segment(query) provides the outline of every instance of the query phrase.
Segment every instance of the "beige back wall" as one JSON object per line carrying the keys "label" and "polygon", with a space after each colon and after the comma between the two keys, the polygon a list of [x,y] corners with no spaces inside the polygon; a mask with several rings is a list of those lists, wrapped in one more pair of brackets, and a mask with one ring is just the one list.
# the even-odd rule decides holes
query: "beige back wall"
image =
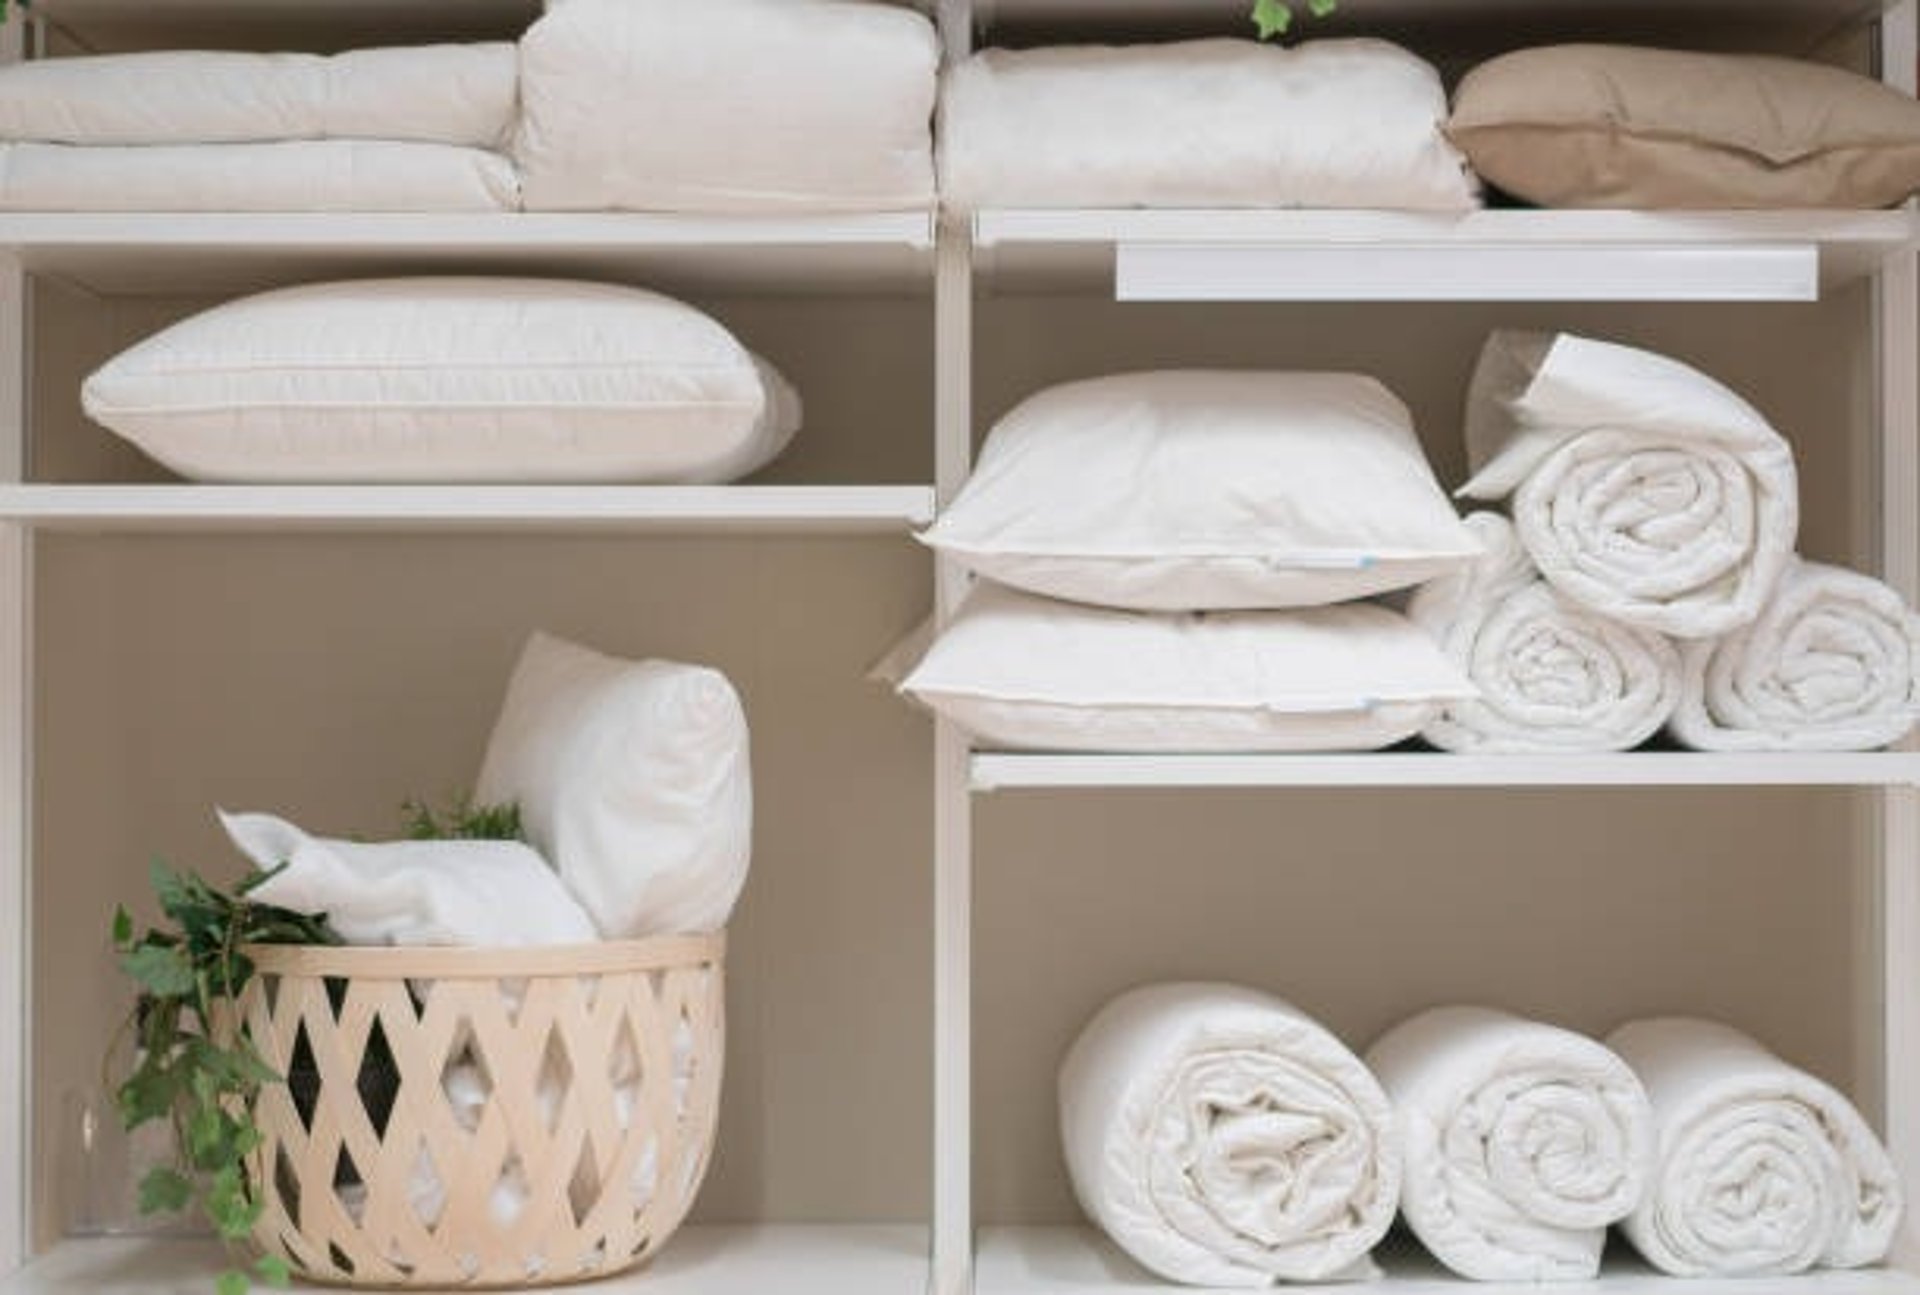
{"label": "beige back wall", "polygon": [[[36,1084],[49,1133],[65,1091],[97,1081],[100,1043],[124,1004],[103,944],[111,901],[140,891],[149,855],[237,868],[216,837],[209,806],[279,809],[327,831],[381,832],[402,796],[454,792],[470,781],[513,653],[536,625],[618,652],[708,661],[729,671],[747,696],[760,795],[755,873],[733,934],[730,1057],[718,1160],[698,1211],[707,1220],[923,1219],[930,1166],[931,804],[928,724],[859,676],[928,606],[931,564],[907,539],[292,536],[54,537],[42,546]],[[1490,996],[1594,1030],[1636,1011],[1678,1008],[1726,1014],[1843,1085],[1866,1075],[1862,949],[1855,941],[1857,804],[1841,792],[1005,793],[979,801],[976,1078],[979,1205],[986,1221],[1069,1218],[1052,1113],[1052,1069],[1075,1029],[1106,996],[1156,975],[1241,978],[1291,995],[1355,1042],[1436,997]],[[1119,369],[1179,364],[1353,367],[1377,372],[1411,403],[1444,481],[1459,482],[1458,401],[1479,340],[1494,323],[1568,327],[1661,348],[1699,363],[1748,394],[1802,449],[1808,552],[1844,559],[1871,533],[1868,384],[1857,367],[1868,299],[1858,290],[1816,307],[1121,307],[1080,297],[987,297],[980,303],[977,399],[981,426],[1042,384]],[[930,472],[931,332],[925,300],[706,302],[791,375],[809,401],[809,428],[771,480],[917,481]],[[40,295],[38,463],[56,480],[153,475],[78,413],[74,383],[113,348],[197,304],[164,300],[101,301],[55,287]],[[44,1201],[54,1196],[53,1159],[42,1156]]]}

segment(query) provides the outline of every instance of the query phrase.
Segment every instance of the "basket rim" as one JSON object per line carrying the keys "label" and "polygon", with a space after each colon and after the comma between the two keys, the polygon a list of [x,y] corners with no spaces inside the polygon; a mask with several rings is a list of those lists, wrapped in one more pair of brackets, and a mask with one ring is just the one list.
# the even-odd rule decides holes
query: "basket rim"
{"label": "basket rim", "polygon": [[389,947],[301,945],[246,945],[242,950],[259,973],[284,976],[343,977],[382,980],[421,978],[498,980],[505,978],[637,972],[721,962],[725,947],[725,930],[711,932],[570,945],[484,948],[464,947]]}

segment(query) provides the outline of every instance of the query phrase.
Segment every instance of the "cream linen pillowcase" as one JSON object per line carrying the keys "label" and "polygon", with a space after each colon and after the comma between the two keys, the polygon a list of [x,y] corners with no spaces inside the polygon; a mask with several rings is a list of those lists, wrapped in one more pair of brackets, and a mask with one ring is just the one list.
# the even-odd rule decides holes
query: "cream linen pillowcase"
{"label": "cream linen pillowcase", "polygon": [[1130,373],[1056,386],[1026,400],[995,425],[967,487],[923,538],[945,556],[1001,583],[1058,598],[1128,609],[1184,611],[1318,606],[1410,586],[1462,568],[1481,551],[1434,477],[1405,406],[1376,379],[1356,374],[1202,370]]}
{"label": "cream linen pillowcase", "polygon": [[1046,599],[982,582],[901,685],[901,690],[979,737],[986,746],[1065,751],[1168,752],[1359,751],[1389,746],[1416,733],[1449,702],[1477,696],[1477,690],[1422,631],[1397,612],[1367,602],[1304,610],[1171,615],[1112,610]]}
{"label": "cream linen pillowcase", "polygon": [[1835,67],[1769,56],[1700,53],[1625,46],[1572,44],[1519,51],[1493,59],[1472,71],[1458,87],[1448,133],[1484,179],[1516,197],[1545,206],[1586,208],[1879,208],[1899,203],[1920,186],[1920,102],[1867,78]]}

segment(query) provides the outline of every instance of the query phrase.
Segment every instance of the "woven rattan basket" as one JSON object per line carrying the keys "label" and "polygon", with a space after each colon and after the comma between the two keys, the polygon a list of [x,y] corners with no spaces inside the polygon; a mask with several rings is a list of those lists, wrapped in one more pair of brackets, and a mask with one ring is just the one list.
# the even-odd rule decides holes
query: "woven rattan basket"
{"label": "woven rattan basket", "polygon": [[269,1065],[289,1080],[263,1089],[255,1115],[265,1139],[254,1164],[265,1206],[254,1239],[312,1281],[353,1286],[497,1287],[560,1284],[619,1272],[655,1254],[684,1219],[708,1162],[715,1128],[723,1051],[722,934],[557,949],[477,951],[263,947],[249,950],[259,970],[241,998],[241,1017]]}

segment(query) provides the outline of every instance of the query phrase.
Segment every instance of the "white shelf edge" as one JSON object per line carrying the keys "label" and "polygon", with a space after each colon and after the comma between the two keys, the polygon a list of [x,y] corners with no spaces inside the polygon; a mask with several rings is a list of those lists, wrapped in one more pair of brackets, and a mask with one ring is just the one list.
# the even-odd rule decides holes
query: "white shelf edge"
{"label": "white shelf edge", "polygon": [[1325,755],[1082,755],[976,753],[971,760],[971,785],[976,794],[1015,789],[1339,787],[1644,787],[1771,786],[1920,787],[1920,752],[1726,754],[1660,751],[1571,755],[1490,756],[1427,752],[1397,752]]}
{"label": "white shelf edge", "polygon": [[973,236],[997,278],[1092,281],[1111,275],[1120,300],[1383,300],[1806,301],[1820,289],[1863,277],[1893,254],[1920,244],[1920,220],[1910,211],[1644,212],[1491,209],[1460,213],[1393,211],[1108,209],[990,209],[974,213]]}
{"label": "white shelf edge", "polygon": [[[979,1237],[975,1295],[1158,1295],[1170,1289],[1164,1281],[1146,1272],[1091,1228],[1075,1226],[983,1228]],[[1920,1275],[1892,1268],[1819,1271],[1781,1278],[1676,1278],[1660,1275],[1616,1246],[1596,1281],[1567,1284],[1585,1295],[1920,1295]],[[1554,1284],[1469,1281],[1447,1273],[1415,1246],[1395,1236],[1375,1255],[1385,1275],[1377,1281],[1287,1286],[1287,1290],[1363,1295],[1369,1291],[1386,1291],[1396,1295],[1535,1295],[1555,1289]],[[1197,1295],[1208,1295],[1205,1288],[1185,1288]]]}
{"label": "white shelf edge", "polygon": [[[764,1295],[775,1290],[817,1295],[925,1295],[927,1244],[926,1228],[910,1224],[687,1226],[673,1236],[655,1261],[629,1274],[597,1281],[590,1289],[608,1294],[643,1291],[647,1295]],[[207,1295],[214,1275],[228,1265],[218,1244],[205,1240],[120,1237],[66,1241],[12,1276],[0,1276],[0,1295]]]}
{"label": "white shelf edge", "polygon": [[98,247],[245,251],[249,249],[397,249],[538,251],[543,249],[616,248],[652,249],[832,245],[902,246],[925,251],[934,246],[935,220],[932,211],[916,211],[784,216],[710,216],[613,212],[388,213],[0,212],[0,248],[15,250]]}
{"label": "white shelf edge", "polygon": [[265,529],[307,527],[382,529],[454,527],[573,529],[903,530],[930,522],[935,508],[931,486],[564,486],[0,485],[0,520],[55,530],[147,530]]}

